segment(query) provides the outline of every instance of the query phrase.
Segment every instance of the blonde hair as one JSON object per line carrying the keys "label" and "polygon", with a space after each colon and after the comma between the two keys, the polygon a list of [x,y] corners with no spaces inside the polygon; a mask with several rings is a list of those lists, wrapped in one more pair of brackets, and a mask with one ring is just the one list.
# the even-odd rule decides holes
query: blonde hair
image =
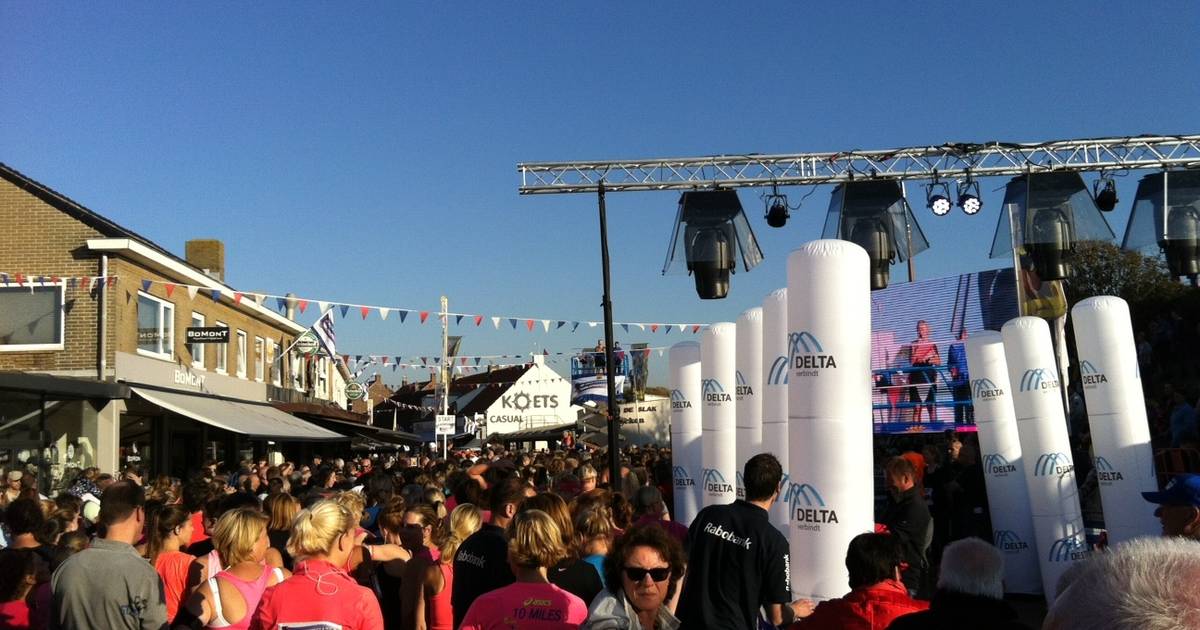
{"label": "blonde hair", "polygon": [[300,508],[300,502],[295,498],[285,493],[280,493],[267,498],[264,504],[265,511],[270,515],[268,529],[276,531],[288,531]]}
{"label": "blonde hair", "polygon": [[446,538],[439,547],[442,561],[449,563],[453,561],[459,547],[468,537],[480,529],[482,524],[482,514],[474,504],[466,503],[456,506],[450,516],[450,526]]}
{"label": "blonde hair", "polygon": [[321,500],[298,514],[292,526],[292,533],[286,545],[287,552],[296,559],[329,554],[339,537],[353,530],[356,524],[350,511],[336,500]]}
{"label": "blonde hair", "polygon": [[224,565],[228,567],[249,560],[259,560],[253,557],[254,548],[259,540],[266,534],[267,516],[257,509],[246,507],[229,511],[222,515],[215,525],[213,532],[213,544]]}
{"label": "blonde hair", "polygon": [[343,491],[334,496],[334,500],[340,505],[349,511],[356,526],[362,521],[366,508],[366,501],[363,495],[359,493],[351,491]]}
{"label": "blonde hair", "polygon": [[579,513],[574,520],[574,529],[580,543],[585,545],[594,540],[603,539],[611,543],[612,539],[613,529],[609,515],[602,510],[590,509]]}
{"label": "blonde hair", "polygon": [[509,529],[508,558],[510,563],[523,567],[552,567],[567,556],[567,551],[562,543],[561,533],[553,518],[545,512],[535,509],[518,513],[513,519]]}

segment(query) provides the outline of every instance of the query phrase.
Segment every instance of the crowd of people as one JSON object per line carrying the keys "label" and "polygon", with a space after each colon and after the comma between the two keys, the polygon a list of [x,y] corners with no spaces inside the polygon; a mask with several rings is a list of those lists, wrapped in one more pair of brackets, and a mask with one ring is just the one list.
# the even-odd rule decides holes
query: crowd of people
{"label": "crowd of people", "polygon": [[[769,521],[768,512],[778,497],[784,474],[774,455],[755,455],[743,467],[744,499],[705,508],[688,526],[671,521],[670,451],[652,448],[624,452],[619,479],[610,480],[603,455],[571,450],[529,454],[493,449],[469,456],[313,461],[303,465],[243,462],[231,472],[211,463],[190,479],[142,479],[134,470],[115,477],[86,469],[66,492],[47,500],[26,479],[9,476],[10,486],[0,497],[0,628],[135,628],[376,629],[471,630],[514,628],[656,629],[789,627],[795,629],[1026,628],[1004,598],[1002,553],[979,537],[961,536],[946,545],[933,565],[926,555],[934,527],[921,493],[924,479],[910,456],[887,459],[883,471],[891,495],[875,531],[856,536],[846,550],[847,594],[829,601],[792,600],[791,578],[806,569],[790,563],[787,539]],[[1188,476],[1145,498],[1158,507],[1167,538],[1134,541],[1079,564],[1062,579],[1046,628],[1200,628],[1200,476]]]}

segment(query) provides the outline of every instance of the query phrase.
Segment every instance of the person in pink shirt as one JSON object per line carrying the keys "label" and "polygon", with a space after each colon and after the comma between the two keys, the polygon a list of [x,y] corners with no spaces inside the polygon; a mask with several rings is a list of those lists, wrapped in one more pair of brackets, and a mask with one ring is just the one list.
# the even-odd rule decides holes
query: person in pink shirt
{"label": "person in pink shirt", "polygon": [[359,585],[342,569],[356,545],[356,522],[350,511],[333,500],[322,500],[297,515],[286,550],[295,558],[294,575],[264,593],[250,626],[251,630],[283,630],[304,628],[308,630],[384,630],[379,602],[370,589]]}
{"label": "person in pink shirt", "polygon": [[529,510],[517,514],[511,523],[508,547],[508,561],[516,579],[515,583],[487,593],[477,598],[466,612],[459,630],[545,630],[576,629],[586,620],[587,606],[580,598],[550,583],[547,577],[547,567],[553,566],[566,557],[567,550],[562,546],[562,537],[553,519],[542,510]]}

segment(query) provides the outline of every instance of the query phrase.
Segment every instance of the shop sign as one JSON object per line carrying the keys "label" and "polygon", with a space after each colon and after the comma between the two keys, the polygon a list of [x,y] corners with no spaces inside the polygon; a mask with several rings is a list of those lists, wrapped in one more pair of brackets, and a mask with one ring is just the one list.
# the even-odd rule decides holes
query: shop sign
{"label": "shop sign", "polygon": [[186,330],[186,340],[188,344],[221,343],[229,343],[229,327],[188,327]]}
{"label": "shop sign", "polygon": [[313,355],[319,352],[320,348],[320,343],[316,336],[310,331],[306,331],[297,338],[292,348],[301,355]]}
{"label": "shop sign", "polygon": [[366,387],[357,382],[351,382],[346,385],[345,394],[348,400],[355,401],[365,399],[367,395]]}

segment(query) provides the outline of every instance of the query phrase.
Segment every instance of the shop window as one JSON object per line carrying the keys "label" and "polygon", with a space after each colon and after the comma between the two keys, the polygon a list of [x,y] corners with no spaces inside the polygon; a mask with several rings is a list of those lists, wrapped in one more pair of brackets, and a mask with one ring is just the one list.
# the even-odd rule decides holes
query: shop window
{"label": "shop window", "polygon": [[236,332],[237,372],[237,376],[244,379],[247,375],[247,336],[245,332],[240,330]]}
{"label": "shop window", "polygon": [[314,393],[317,397],[324,399],[329,399],[327,385],[328,361],[322,357],[317,361],[316,368],[316,387]]}
{"label": "shop window", "polygon": [[62,284],[45,286],[32,286],[27,281],[26,286],[18,286],[14,283],[0,284],[0,351],[32,351],[59,350],[63,349],[64,329],[64,288]]}
{"label": "shop window", "polygon": [[[192,360],[192,367],[200,369],[204,369],[205,355],[205,344],[199,343],[194,343],[188,345]],[[191,318],[191,327],[197,328],[205,326],[205,316],[199,313],[193,312]]]}
{"label": "shop window", "polygon": [[273,385],[280,387],[282,382],[283,360],[281,353],[281,345],[277,342],[272,341],[271,345],[272,349],[270,357],[271,361],[270,365],[271,381]]}
{"label": "shop window", "polygon": [[174,324],[174,304],[140,292],[138,296],[138,353],[168,359],[173,358]]}
{"label": "shop window", "polygon": [[[228,343],[222,343],[220,344],[216,344],[215,350],[216,354],[216,371],[221,374],[227,374],[227,365]],[[227,328],[227,324],[217,321],[213,323],[217,327],[223,327]]]}
{"label": "shop window", "polygon": [[261,383],[264,379],[265,371],[265,340],[261,337],[255,337],[254,345],[255,359],[256,363],[255,372],[255,380]]}

